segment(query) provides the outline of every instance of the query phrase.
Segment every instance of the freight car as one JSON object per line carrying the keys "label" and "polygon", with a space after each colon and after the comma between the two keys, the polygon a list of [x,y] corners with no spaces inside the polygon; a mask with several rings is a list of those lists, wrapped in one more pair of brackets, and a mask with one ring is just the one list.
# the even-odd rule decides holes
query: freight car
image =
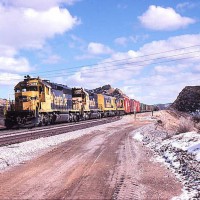
{"label": "freight car", "polygon": [[39,78],[31,78],[30,76],[26,76],[23,81],[19,82],[14,88],[15,92],[15,108],[10,111],[7,111],[5,121],[5,126],[8,128],[16,127],[33,126],[39,126],[57,123],[58,122],[69,122],[89,119],[94,118],[108,117],[111,116],[127,114],[135,112],[144,112],[146,108],[144,105],[139,102],[128,97],[114,97],[102,94],[96,94],[82,88],[70,88],[65,85],[53,83],[47,80],[43,80]]}

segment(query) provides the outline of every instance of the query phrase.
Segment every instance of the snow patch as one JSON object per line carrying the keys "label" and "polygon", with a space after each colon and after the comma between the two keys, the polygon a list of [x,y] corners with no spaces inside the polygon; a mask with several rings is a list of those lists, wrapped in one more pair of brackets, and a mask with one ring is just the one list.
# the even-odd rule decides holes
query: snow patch
{"label": "snow patch", "polygon": [[132,132],[133,138],[141,142],[150,148],[155,151],[155,157],[154,161],[162,163],[172,170],[171,171],[175,173],[176,177],[180,180],[183,185],[182,194],[179,196],[173,198],[173,200],[199,199],[200,199],[200,172],[199,174],[200,168],[200,134],[193,132],[182,133],[178,135],[175,135],[167,139],[168,134],[162,130],[157,129],[156,125],[146,125],[141,128],[136,130]]}
{"label": "snow patch", "polygon": [[143,139],[143,135],[139,132],[136,132],[133,137],[134,139],[140,141],[141,143]]}

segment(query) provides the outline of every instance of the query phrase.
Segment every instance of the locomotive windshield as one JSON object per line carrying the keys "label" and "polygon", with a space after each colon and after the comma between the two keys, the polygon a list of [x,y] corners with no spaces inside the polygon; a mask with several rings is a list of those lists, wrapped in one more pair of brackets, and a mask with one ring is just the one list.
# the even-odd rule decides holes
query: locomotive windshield
{"label": "locomotive windshield", "polygon": [[37,86],[29,86],[31,87],[27,87],[27,91],[38,91],[38,90]]}
{"label": "locomotive windshield", "polygon": [[15,92],[17,93],[21,92],[20,88],[15,88]]}
{"label": "locomotive windshield", "polygon": [[38,91],[38,90],[37,86],[31,86],[27,87],[17,88],[15,90],[16,93],[30,91]]}
{"label": "locomotive windshield", "polygon": [[75,97],[80,97],[84,98],[84,96],[85,96],[83,91],[80,89],[73,89],[72,92],[72,96]]}

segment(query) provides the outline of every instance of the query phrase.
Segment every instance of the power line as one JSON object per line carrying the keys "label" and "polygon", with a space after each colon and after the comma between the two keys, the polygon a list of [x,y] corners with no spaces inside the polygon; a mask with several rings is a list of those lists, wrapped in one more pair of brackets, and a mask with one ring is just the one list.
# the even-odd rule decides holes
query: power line
{"label": "power line", "polygon": [[[166,63],[177,61],[188,59],[194,58],[196,57],[200,57],[200,55],[195,55],[197,56],[193,56],[184,58],[178,58],[171,60],[166,60],[158,62],[154,62],[150,63],[152,65]],[[47,76],[44,77],[52,78],[50,77],[54,78],[52,77],[58,77],[62,76],[63,77],[67,76],[72,75],[75,73],[73,72],[70,73],[70,72],[63,74],[63,71],[62,73]],[[106,69],[100,70],[93,72],[89,71],[85,73],[90,74],[92,73],[93,74],[96,72],[105,72],[115,70],[115,71],[117,70],[121,70],[122,68],[111,68],[113,69]],[[109,66],[112,67],[114,67],[122,65],[128,65],[133,64],[140,63],[148,61],[151,61],[149,60],[145,60],[143,61],[133,62],[121,63],[117,65],[113,66]],[[134,67],[132,66],[126,66],[128,67],[123,67],[123,68],[124,69],[128,69]],[[16,78],[18,79],[11,79],[14,80],[21,80],[21,78]],[[169,56],[171,57],[178,56],[176,55],[172,55],[174,56]],[[140,65],[136,65],[139,66],[144,66],[144,64]],[[170,57],[164,57],[162,59],[165,58],[166,59]],[[90,70],[92,69],[88,69],[85,71]],[[193,53],[195,52],[191,52],[189,53]],[[182,55],[184,54],[180,54],[178,55]],[[200,52],[200,51],[196,51],[199,52]],[[162,58],[158,58],[160,59]]]}
{"label": "power line", "polygon": [[[161,52],[149,54],[144,55],[135,57],[133,58],[120,59],[118,60],[109,61],[98,63],[91,64],[87,65],[83,65],[74,67],[67,68],[63,68],[55,70],[49,70],[44,72],[40,72],[40,74],[42,73],[53,72],[62,70],[66,70],[79,68],[86,67],[96,66],[99,65],[112,63],[124,61],[135,59],[151,56],[156,55],[167,53],[171,52],[176,51],[192,48],[196,47],[200,47],[200,44],[196,45],[180,48],[175,49]],[[38,74],[36,73],[31,73],[34,74]]]}
{"label": "power line", "polygon": [[[124,65],[134,64],[132,66],[124,67],[123,68],[125,69],[131,67],[132,67],[137,64],[138,64],[140,65],[136,65],[139,66],[143,66],[145,63],[146,62],[154,60],[168,59],[172,57],[179,56],[181,56],[187,54],[187,55],[193,53],[199,53],[200,51],[199,49],[198,51],[190,52],[179,54],[174,55],[166,57],[162,57],[154,59],[143,60],[139,61],[135,61],[123,63],[120,63],[115,65],[105,66],[108,67],[114,67]],[[87,73],[94,73],[89,71],[90,70],[100,69],[100,67],[94,67],[92,68],[87,68],[83,70],[88,71]],[[69,74],[67,75],[70,75],[78,71],[71,71],[67,73]],[[99,71],[96,72],[109,71],[111,70],[101,70]],[[63,74],[65,72],[59,72],[59,74]],[[184,59],[190,59],[188,58],[181,58]],[[152,64],[158,64],[156,63],[149,63]],[[113,69],[115,70],[119,70],[116,68]],[[143,65],[141,65],[141,63],[144,63]],[[165,62],[169,62],[167,61],[162,61]],[[192,58],[191,56],[190,58]],[[112,69],[113,70],[112,68],[111,71]]]}
{"label": "power line", "polygon": [[[136,66],[142,66],[145,64],[141,65],[141,63],[142,63],[154,60],[167,59],[171,58],[172,57],[178,56],[182,56],[186,54],[188,55],[188,54],[200,52],[200,51],[194,51],[190,52],[187,52],[179,54],[172,55],[167,57],[165,56],[157,58],[144,60],[128,62],[115,64],[116,65],[106,66],[107,67],[114,67],[124,65],[129,65],[131,64],[133,65],[140,64]],[[185,59],[189,59],[194,57],[198,57],[200,55],[196,56],[195,56],[187,58],[183,58],[171,60],[161,62],[149,63],[152,64],[158,64],[166,62],[171,62]],[[120,70],[117,68],[111,69],[107,69],[99,70],[100,68],[93,67],[92,70],[93,70],[97,69],[98,71],[95,72],[100,72],[115,70]],[[60,72],[56,74],[58,76],[55,76],[55,73],[51,76],[50,75],[46,77],[57,77],[58,77],[62,75],[62,77],[64,72]],[[66,74],[63,76],[71,75],[78,71],[71,71]],[[91,68],[87,69],[84,70],[89,72],[87,72],[88,74],[95,73],[87,70],[91,70]],[[128,67],[123,67],[123,69],[127,69],[134,66],[126,66]],[[21,80],[21,78],[17,78],[19,79],[11,79],[14,80]],[[183,49],[190,48],[192,47],[187,47],[185,48],[180,48]],[[101,64],[103,63],[101,63],[97,65],[102,65],[102,67],[105,67]],[[157,55],[155,54],[150,54],[147,56],[152,55]],[[164,53],[168,52],[172,52],[172,50],[171,51],[167,51]],[[110,62],[106,62],[109,63],[113,63],[114,61]],[[125,60],[131,60],[129,59],[122,59]],[[44,74],[46,75],[50,74],[48,73]],[[142,56],[140,57],[144,57],[146,56]],[[118,60],[118,62],[120,61],[122,60]],[[56,70],[52,70],[52,72],[54,71]],[[93,66],[95,65],[90,65]],[[200,46],[199,44],[198,46]],[[179,48],[178,50],[180,50]],[[160,52],[159,54],[161,54]],[[133,59],[132,57],[131,59]],[[72,69],[74,69],[73,67]],[[56,71],[58,71],[57,69]],[[33,72],[32,74],[34,74]],[[41,74],[40,72],[39,74]]]}
{"label": "power line", "polygon": [[[179,58],[171,60],[167,60],[163,61],[150,63],[152,65],[166,63],[177,61],[188,59],[194,58],[196,57],[200,57],[200,55],[195,55],[197,56],[193,56],[185,58]],[[108,69],[98,70],[94,72],[95,71],[89,71],[87,70],[92,70],[90,69],[86,69],[84,70],[89,72],[85,72],[88,74],[92,74],[100,72],[106,72],[114,70],[121,70],[122,68],[112,68],[113,69]],[[50,78],[56,77],[60,77],[60,76],[64,77],[67,76],[72,75],[76,72],[68,72],[66,73],[62,72],[57,74],[52,75],[44,76]],[[134,62],[130,62],[128,63],[124,63],[113,66],[109,66],[111,67],[114,67],[122,65],[137,64]],[[133,66],[126,66],[125,68],[124,66],[123,69],[132,69]],[[143,64],[139,64],[136,66],[140,66],[141,67],[145,65]],[[143,61],[141,62],[145,62],[147,61]],[[198,52],[200,52],[199,50]],[[95,68],[91,68],[93,69]],[[98,67],[97,69],[99,69]]]}

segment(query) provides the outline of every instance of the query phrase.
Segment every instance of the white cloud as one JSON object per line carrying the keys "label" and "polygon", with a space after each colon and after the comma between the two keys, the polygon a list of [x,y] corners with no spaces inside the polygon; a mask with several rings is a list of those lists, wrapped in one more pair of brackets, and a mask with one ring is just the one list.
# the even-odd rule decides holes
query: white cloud
{"label": "white cloud", "polygon": [[92,42],[88,44],[88,53],[94,55],[110,54],[114,53],[113,52],[112,49],[111,49],[107,46],[103,44],[99,43]]}
{"label": "white cloud", "polygon": [[163,65],[159,65],[154,68],[155,72],[155,73],[159,74],[163,74],[165,75],[178,73],[182,71],[185,66],[182,65],[178,66]]}
{"label": "white cloud", "polygon": [[[165,40],[154,41],[146,44],[136,51],[130,50],[124,53],[122,52],[114,52],[110,58],[103,60],[97,66],[83,67],[65,80],[67,84],[72,84],[72,86],[80,86],[88,88],[93,88],[101,86],[105,84],[110,84],[115,87],[118,87],[124,90],[128,96],[138,99],[142,102],[151,104],[154,103],[166,103],[174,101],[178,94],[185,85],[196,85],[200,84],[199,74],[200,66],[199,68],[200,56],[200,48],[199,44],[200,38],[200,34],[194,35],[183,35],[169,38]],[[177,59],[177,61],[170,62]]]}
{"label": "white cloud", "polygon": [[177,13],[175,11],[173,8],[165,8],[158,6],[151,5],[148,9],[143,15],[138,17],[142,25],[147,28],[155,30],[166,30],[168,31],[175,30],[186,27],[187,26],[191,24],[195,23],[195,20],[191,18],[187,17],[184,17]]}
{"label": "white cloud", "polygon": [[[199,62],[200,60],[200,54],[199,56],[200,50],[199,42],[200,40],[200,34],[195,34],[191,35],[187,34],[189,35],[183,35],[179,36],[171,37],[166,40],[153,41],[153,42],[145,44],[142,48],[141,46],[140,51],[142,55],[151,55],[146,58],[150,60],[156,59],[161,57],[165,60],[180,59],[179,62],[187,63]],[[187,57],[187,60],[183,60],[186,59]],[[186,48],[189,47],[191,48]],[[153,53],[152,51],[153,48]]]}
{"label": "white cloud", "polygon": [[17,52],[15,48],[11,46],[3,45],[0,44],[0,55],[3,56],[12,56],[16,55]]}
{"label": "white cloud", "polygon": [[[76,17],[71,16],[68,10],[63,8],[59,8],[56,4],[61,3],[72,3],[75,1],[55,1],[52,0],[48,1],[28,1],[18,0],[14,1],[9,1],[0,1],[0,64],[0,68],[1,72],[8,73],[20,73],[29,72],[33,70],[33,68],[27,59],[20,55],[20,50],[25,49],[37,49],[43,47],[47,39],[52,38],[56,35],[61,34],[65,32],[70,30],[80,22]],[[59,57],[54,55],[50,55],[48,62],[54,63],[59,61]],[[41,8],[44,6],[42,9],[37,8],[37,4]],[[54,5],[54,7],[50,7]]]}
{"label": "white cloud", "polygon": [[[134,75],[136,77],[143,67],[144,66],[138,66],[131,63],[137,60],[136,55],[137,53],[133,51],[130,51],[125,53],[120,53],[120,52],[112,54],[110,58],[103,60],[96,65],[94,66],[87,67],[87,66],[80,69],[75,73],[67,78],[66,80],[67,84],[74,84],[71,86],[80,86],[85,87],[90,89],[101,86],[105,84],[112,84],[114,85],[121,81],[123,81],[127,79],[129,79]],[[115,61],[118,60],[118,62]]]}
{"label": "white cloud", "polygon": [[[148,86],[143,87],[143,90],[145,90],[147,94],[142,97],[146,102],[153,102],[157,103],[162,102],[166,103],[169,102],[173,102],[184,87],[189,85],[192,86],[199,85],[199,76],[200,75],[189,72],[182,70],[181,72],[173,74],[170,74],[170,76],[165,75],[167,74],[160,75],[150,76],[146,79],[146,83],[148,83]],[[148,94],[152,94],[150,93],[154,92],[154,96],[148,96]]]}
{"label": "white cloud", "polygon": [[5,57],[0,57],[0,71],[3,72],[16,72],[20,73],[27,72],[31,71],[31,68],[28,61],[26,60],[28,59],[22,58]]}
{"label": "white cloud", "polygon": [[114,40],[115,44],[122,46],[127,46],[127,44],[132,43],[137,43],[139,41],[145,41],[149,36],[146,34],[141,34],[143,35],[139,35],[124,37],[119,37]]}
{"label": "white cloud", "polygon": [[46,64],[54,64],[58,63],[61,59],[61,57],[55,54],[54,55],[50,55],[48,58],[44,59],[43,60],[42,62]]}
{"label": "white cloud", "polygon": [[[101,56],[109,55],[114,53],[114,51],[109,47],[101,43],[91,42],[86,46],[88,47],[85,47],[85,45],[83,41],[80,43],[82,44],[81,49],[84,53],[81,55],[75,57],[75,59],[79,60],[90,59],[97,58]],[[75,47],[74,44],[73,47]]]}
{"label": "white cloud", "polygon": [[[63,4],[67,5],[71,5],[80,0],[36,0],[32,1],[22,0],[0,0],[0,72],[1,70],[0,76],[1,94],[7,97],[7,94],[13,93],[13,86],[24,78],[19,74],[24,73],[29,73],[35,69],[29,62],[27,58],[23,57],[20,50],[29,49],[27,50],[39,49],[41,50],[47,42],[47,39],[50,39],[57,35],[62,34],[70,30],[75,26],[81,22],[77,17],[72,16],[67,9],[63,7]],[[60,57],[50,52],[48,62],[54,63],[59,61]]]}
{"label": "white cloud", "polygon": [[192,70],[195,74],[196,72],[199,73],[200,73],[200,65],[196,65]]}
{"label": "white cloud", "polygon": [[128,40],[126,37],[118,37],[120,38],[116,38],[114,42],[119,45],[124,46],[128,45],[127,44]]}
{"label": "white cloud", "polygon": [[1,4],[7,7],[13,7],[28,8],[32,8],[38,10],[43,10],[51,8],[56,6],[60,4],[64,4],[71,5],[80,0],[32,0],[34,1],[28,0],[0,0],[0,4]]}
{"label": "white cloud", "polygon": [[0,31],[1,35],[0,40],[0,44],[11,46],[17,48],[41,48],[47,38],[51,38],[58,34],[62,34],[67,31],[73,28],[78,22],[77,18],[71,16],[67,9],[61,9],[58,7],[54,7],[44,11],[39,11],[32,9],[12,8],[8,8],[0,6]]}
{"label": "white cloud", "polygon": [[[5,85],[3,86],[10,85],[14,85],[18,83],[19,81],[23,80],[23,76],[13,73],[6,73],[2,72],[4,73],[0,73],[0,85]],[[12,90],[13,92],[13,87]]]}
{"label": "white cloud", "polygon": [[183,11],[187,9],[191,9],[199,6],[199,4],[197,3],[187,2],[183,2],[178,4],[177,4],[176,8],[181,11]]}
{"label": "white cloud", "polygon": [[70,34],[70,39],[71,39],[68,45],[70,48],[75,48],[81,50],[83,50],[84,52],[84,50],[87,45],[87,43],[81,38],[77,36],[72,34],[71,36]]}

